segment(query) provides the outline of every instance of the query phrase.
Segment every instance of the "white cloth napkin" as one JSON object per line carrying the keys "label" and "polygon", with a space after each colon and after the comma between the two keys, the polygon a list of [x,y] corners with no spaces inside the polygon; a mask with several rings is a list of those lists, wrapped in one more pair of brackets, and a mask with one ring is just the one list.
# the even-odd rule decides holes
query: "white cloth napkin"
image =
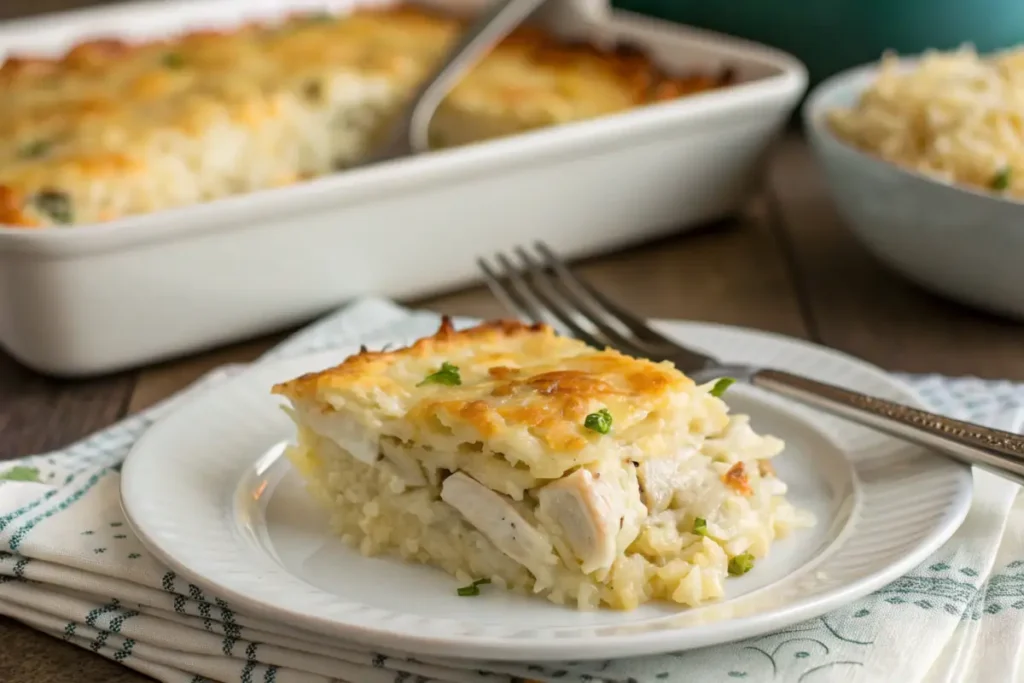
{"label": "white cloth napkin", "polygon": [[[448,661],[366,649],[237,613],[227,603],[174,575],[150,556],[128,529],[119,506],[119,464],[134,441],[156,418],[237,368],[221,370],[172,400],[58,451],[0,465],[0,473],[30,479],[37,471],[40,482],[7,480],[0,487],[0,613],[161,680],[176,683],[211,681],[250,683],[348,683],[507,682],[525,679],[556,682],[655,683],[662,681],[820,683],[826,681],[861,681],[1010,683],[1019,679],[1024,634],[1024,506],[1015,504],[1017,486],[975,471],[975,501],[966,522],[951,540],[917,569],[874,594],[826,616],[772,634],[713,648],[628,660],[525,665]],[[409,312],[385,301],[364,299],[302,331],[264,357],[302,354],[337,346],[391,339],[408,340],[432,332],[438,321],[434,314]],[[1003,382],[916,376],[907,378],[938,411],[1015,430],[1019,427],[1024,387]]]}

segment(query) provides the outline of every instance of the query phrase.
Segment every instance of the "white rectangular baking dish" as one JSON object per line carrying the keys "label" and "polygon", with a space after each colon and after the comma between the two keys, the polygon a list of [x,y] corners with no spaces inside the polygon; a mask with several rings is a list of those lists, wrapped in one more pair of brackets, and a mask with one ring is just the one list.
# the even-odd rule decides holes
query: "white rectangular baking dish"
{"label": "white rectangular baking dish", "polygon": [[[806,69],[792,57],[765,47],[609,9],[607,0],[554,0],[544,19],[564,32],[600,41],[619,39],[646,47],[667,70],[735,68],[740,84],[626,113],[340,173],[298,185],[93,226],[36,230],[0,227],[0,344],[24,364],[45,373],[70,376],[109,372],[207,348],[293,325],[365,292],[403,298],[424,295],[475,281],[475,256],[542,238],[564,255],[583,256],[720,218],[735,211],[753,183],[765,151],[806,89]],[[159,0],[45,16],[0,24],[0,53],[59,53],[86,37],[117,35],[131,39],[157,37],[188,28],[237,25],[242,17],[271,16],[301,8],[345,9],[354,0]],[[449,0],[437,3],[456,11],[473,9],[475,2]]]}

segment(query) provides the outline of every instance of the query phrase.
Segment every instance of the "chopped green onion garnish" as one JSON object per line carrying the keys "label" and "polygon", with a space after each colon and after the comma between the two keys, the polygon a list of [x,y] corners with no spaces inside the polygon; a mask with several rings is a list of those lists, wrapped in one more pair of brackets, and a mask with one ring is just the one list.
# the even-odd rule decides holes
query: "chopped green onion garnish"
{"label": "chopped green onion garnish", "polygon": [[693,533],[702,536],[706,536],[708,535],[706,519],[697,517],[694,521],[693,528]]}
{"label": "chopped green onion garnish", "polygon": [[457,589],[457,594],[463,597],[472,596],[476,596],[480,594],[479,586],[492,583],[490,579],[484,578],[475,581],[471,584]]}
{"label": "chopped green onion garnish", "polygon": [[727,377],[723,377],[716,381],[710,392],[711,395],[717,397],[721,397],[730,386],[735,383],[735,379]]}
{"label": "chopped green onion garnish", "polygon": [[164,55],[162,59],[162,62],[165,67],[172,69],[179,69],[185,67],[185,61],[182,55],[178,53],[171,52]]}
{"label": "chopped green onion garnish", "polygon": [[39,469],[32,467],[20,466],[16,466],[0,474],[0,480],[32,482],[39,482]]}
{"label": "chopped green onion garnish", "polygon": [[70,198],[66,193],[54,190],[43,190],[35,195],[33,201],[37,209],[41,212],[49,216],[55,223],[62,224],[69,224],[73,222],[73,215]]}
{"label": "chopped green onion garnish", "polygon": [[1012,169],[1008,166],[1007,166],[995,174],[990,184],[992,189],[998,191],[1005,191],[1009,186],[1012,174]]}
{"label": "chopped green onion garnish", "polygon": [[728,571],[730,575],[738,576],[746,573],[752,569],[756,560],[750,553],[743,553],[732,558],[729,562],[728,567]]}
{"label": "chopped green onion garnish", "polygon": [[52,146],[52,142],[45,140],[39,140],[27,144],[19,150],[19,156],[23,158],[37,158],[43,156]]}
{"label": "chopped green onion garnish", "polygon": [[611,429],[613,419],[611,414],[605,407],[597,411],[586,416],[584,424],[584,428],[603,434],[608,434]]}
{"label": "chopped green onion garnish", "polygon": [[457,386],[462,384],[459,368],[447,362],[443,362],[440,370],[429,375],[417,386],[421,386],[429,384],[440,384],[448,386]]}

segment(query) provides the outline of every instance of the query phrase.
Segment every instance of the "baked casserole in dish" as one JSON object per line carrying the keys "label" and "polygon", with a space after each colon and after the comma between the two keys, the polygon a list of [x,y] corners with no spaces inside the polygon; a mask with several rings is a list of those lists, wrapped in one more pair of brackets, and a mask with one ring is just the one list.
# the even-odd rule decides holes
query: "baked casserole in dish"
{"label": "baked casserole in dish", "polygon": [[781,440],[753,432],[746,416],[731,416],[722,396],[727,380],[699,386],[668,363],[654,363],[557,335],[548,326],[496,321],[456,332],[446,319],[438,332],[406,348],[379,352],[363,350],[335,367],[276,385],[274,392],[286,397],[299,434],[288,455],[331,517],[332,529],[366,555],[389,555],[440,568],[467,583],[460,595],[476,595],[483,583],[540,596],[581,609],[632,609],[654,599],[695,606],[722,596],[727,576],[747,573],[776,539],[815,520],[786,501],[786,486],[775,474],[770,460],[784,448]]}
{"label": "baked casserole in dish", "polygon": [[[792,57],[767,48],[614,10],[606,0],[564,0],[547,4],[464,81],[437,117],[433,153],[331,172],[354,161],[428,64],[456,34],[461,18],[485,11],[490,0],[421,0],[389,10],[390,0],[145,0],[120,3],[0,23],[0,209],[0,346],[21,362],[44,373],[77,377],[126,369],[294,326],[367,292],[391,298],[418,298],[478,281],[476,256],[541,239],[569,259],[683,231],[737,213],[755,185],[768,150],[806,86],[806,72]],[[460,144],[487,135],[498,135],[481,144]]]}
{"label": "baked casserole in dish", "polygon": [[[168,39],[133,43],[111,40],[84,41],[58,59],[7,57],[0,74],[0,225],[38,227],[92,224],[300,182],[353,165],[365,156],[396,110],[462,29],[464,20],[412,5],[359,10],[345,16],[322,13],[291,16],[279,22],[250,23],[230,31],[196,31]],[[604,51],[588,44],[567,43],[535,27],[516,31],[471,71],[446,99],[432,123],[431,142],[437,148],[451,147],[558,124],[597,117],[725,85],[729,73],[668,77],[640,50],[621,48]]]}

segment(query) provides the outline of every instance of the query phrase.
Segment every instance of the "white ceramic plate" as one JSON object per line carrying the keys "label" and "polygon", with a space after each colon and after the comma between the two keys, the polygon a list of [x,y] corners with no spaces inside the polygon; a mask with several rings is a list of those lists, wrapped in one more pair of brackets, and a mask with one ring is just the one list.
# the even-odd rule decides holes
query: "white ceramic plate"
{"label": "white ceramic plate", "polygon": [[[388,559],[364,558],[325,532],[325,515],[306,498],[302,482],[274,445],[291,438],[292,425],[269,390],[272,383],[336,363],[356,349],[266,364],[215,387],[152,427],[138,443],[122,468],[122,500],[129,521],[144,544],[178,573],[216,593],[239,611],[388,650],[480,660],[577,660],[661,653],[737,640],[809,619],[872,591],[913,568],[951,535],[967,513],[971,494],[970,469],[876,433],[803,409],[748,387],[734,386],[726,397],[735,412],[749,413],[756,429],[783,437],[788,447],[775,463],[781,477],[790,484],[791,500],[817,515],[818,525],[779,542],[750,575],[729,580],[726,599],[695,610],[654,604],[627,613],[610,611],[583,613],[542,600],[487,590],[473,599],[456,596],[457,581],[440,571]],[[666,333],[732,361],[765,363],[886,397],[918,404],[911,389],[877,369],[827,349],[765,333],[712,325],[676,322],[659,324]]]}

